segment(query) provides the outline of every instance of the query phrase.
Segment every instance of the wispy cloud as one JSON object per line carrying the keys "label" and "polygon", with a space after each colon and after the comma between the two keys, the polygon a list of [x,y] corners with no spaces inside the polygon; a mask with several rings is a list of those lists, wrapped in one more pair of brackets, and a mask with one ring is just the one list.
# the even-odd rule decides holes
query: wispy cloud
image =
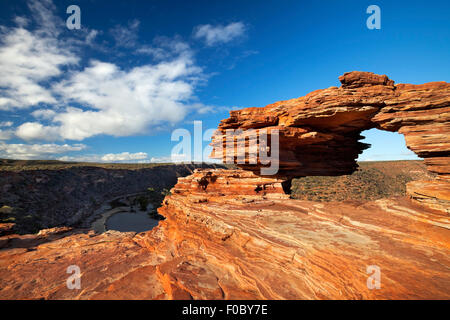
{"label": "wispy cloud", "polygon": [[[28,0],[28,6],[32,14],[33,20],[37,23],[38,27],[35,33],[39,33],[41,36],[44,35],[51,37],[55,37],[59,35],[62,31],[64,27],[64,22],[59,16],[55,15],[56,7],[52,1],[53,0]],[[22,20],[18,23],[25,21],[27,20]]]}
{"label": "wispy cloud", "polygon": [[94,40],[100,33],[98,30],[90,30],[87,34],[85,40],[87,44],[92,44]]}
{"label": "wispy cloud", "polygon": [[200,104],[196,105],[193,106],[196,106],[196,112],[201,115],[206,114],[213,114],[217,113],[230,112],[231,110],[235,110],[239,108],[235,107],[229,107],[221,106],[207,105]]}
{"label": "wispy cloud", "polygon": [[11,139],[14,135],[14,131],[10,129],[5,129],[7,130],[1,129],[2,128],[8,128],[12,126],[14,122],[10,121],[2,121],[1,123],[0,121],[0,140],[7,140]]}
{"label": "wispy cloud", "polygon": [[143,45],[136,49],[136,53],[139,54],[151,55],[155,60],[166,60],[171,59],[182,56],[192,57],[193,53],[188,43],[187,43],[177,36],[173,38],[158,36],[153,41],[153,45]]}
{"label": "wispy cloud", "polygon": [[138,33],[140,21],[136,19],[130,21],[127,26],[117,25],[109,31],[115,40],[117,46],[122,47],[130,48],[136,46],[138,37]]}
{"label": "wispy cloud", "polygon": [[10,130],[4,130],[0,129],[0,140],[10,140],[14,135],[14,131]]}
{"label": "wispy cloud", "polygon": [[96,154],[84,155],[68,156],[64,156],[57,158],[57,160],[64,161],[87,162],[126,162],[137,163],[150,162],[147,153],[143,152],[131,153],[125,152],[115,154],[111,153],[103,155]]}
{"label": "wispy cloud", "polygon": [[81,151],[87,147],[83,144],[76,144],[72,145],[66,144],[61,145],[57,144],[8,144],[0,142],[0,158],[19,159],[38,159],[47,158],[52,155],[56,154],[60,154],[73,151]]}
{"label": "wispy cloud", "polygon": [[218,44],[227,43],[243,36],[246,30],[244,23],[240,22],[234,22],[227,25],[218,25],[214,26],[210,24],[200,25],[195,28],[194,37],[198,39],[204,40],[207,46],[213,46]]}
{"label": "wispy cloud", "polygon": [[12,121],[3,121],[1,122],[0,123],[0,127],[10,127],[14,124],[13,123]]}
{"label": "wispy cloud", "polygon": [[174,154],[170,156],[153,157],[148,161],[151,163],[175,163],[190,162],[190,155],[182,154]]}
{"label": "wispy cloud", "polygon": [[54,110],[50,109],[39,109],[34,111],[30,114],[36,118],[45,119],[52,119],[56,114],[56,112]]}
{"label": "wispy cloud", "polygon": [[124,153],[114,154],[110,153],[103,156],[102,156],[101,160],[103,161],[110,162],[121,161],[140,160],[147,159],[148,155],[144,152],[132,153],[126,152],[122,152]]}

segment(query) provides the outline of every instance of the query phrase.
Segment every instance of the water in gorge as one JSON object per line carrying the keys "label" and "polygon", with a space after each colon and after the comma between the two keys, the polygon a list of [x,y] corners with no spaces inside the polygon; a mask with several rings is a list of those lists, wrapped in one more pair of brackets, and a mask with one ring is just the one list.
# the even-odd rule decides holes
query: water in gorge
{"label": "water in gorge", "polygon": [[144,212],[121,212],[113,215],[106,220],[106,230],[115,230],[123,232],[131,232],[129,231],[137,232],[141,232],[150,230],[156,226],[157,226],[159,221],[149,217],[148,213]]}
{"label": "water in gorge", "polygon": [[116,198],[101,207],[98,213],[98,218],[90,225],[98,234],[110,230],[114,230],[122,232],[142,232],[150,230],[157,226],[159,222],[163,217],[157,214],[156,209],[154,209],[160,205],[160,199],[156,199],[148,196],[148,194],[134,194]]}

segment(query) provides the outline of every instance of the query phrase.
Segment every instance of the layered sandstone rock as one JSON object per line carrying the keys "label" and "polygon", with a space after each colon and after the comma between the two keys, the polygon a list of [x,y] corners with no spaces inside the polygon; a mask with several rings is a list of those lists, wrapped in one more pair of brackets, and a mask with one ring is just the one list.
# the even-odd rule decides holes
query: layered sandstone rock
{"label": "layered sandstone rock", "polygon": [[[302,299],[450,299],[450,221],[447,213],[449,197],[448,126],[449,83],[433,83],[422,85],[395,85],[389,78],[369,73],[351,72],[340,77],[343,86],[315,91],[304,97],[275,103],[264,108],[250,108],[232,112],[230,118],[221,122],[220,131],[214,138],[213,146],[223,146],[226,129],[257,129],[278,130],[280,141],[279,173],[272,176],[260,176],[261,163],[237,163],[246,170],[196,170],[191,176],[180,178],[157,212],[167,218],[151,231],[141,234],[113,232],[98,234],[84,230],[57,229],[45,230],[36,235],[7,235],[0,238],[0,299]],[[421,156],[430,170],[438,174],[436,181],[408,183],[408,190],[417,203],[405,198],[383,199],[364,203],[353,201],[321,203],[291,199],[285,194],[291,177],[307,175],[337,175],[351,172],[356,168],[355,157],[367,146],[359,142],[361,131],[372,127],[401,132],[406,136],[407,145]],[[233,154],[224,155],[236,163],[239,150],[256,151],[242,143],[247,134],[261,147],[271,152],[267,145],[260,146],[261,140],[250,133],[244,131],[235,133],[236,142],[232,144]],[[82,274],[80,290],[72,290],[66,287],[67,269],[71,265],[79,265]],[[379,270],[380,288],[372,287],[371,277]]]}
{"label": "layered sandstone rock", "polygon": [[218,196],[221,200],[225,199],[238,200],[243,198],[248,199],[252,198],[257,199],[287,199],[289,198],[285,191],[289,190],[289,186],[283,186],[284,181],[274,178],[257,176],[252,173],[241,170],[230,170],[222,169],[212,170],[196,169],[192,175],[178,179],[178,183],[171,190],[172,193],[182,196],[190,197],[190,199],[197,198],[199,203]]}
{"label": "layered sandstone rock", "polygon": [[[258,154],[255,150],[268,150],[267,146],[260,143],[262,139],[254,138],[255,132],[260,133],[265,132],[269,135],[277,130],[279,138],[279,159],[274,161],[280,168],[275,176],[286,179],[296,177],[314,175],[336,175],[349,174],[357,168],[356,160],[358,156],[368,145],[360,142],[362,131],[373,128],[399,132],[404,135],[407,147],[424,159],[429,171],[439,174],[442,181],[447,181],[450,174],[450,84],[445,82],[433,82],[420,85],[404,84],[396,84],[386,76],[365,72],[349,72],[338,78],[343,86],[314,91],[303,97],[274,103],[262,108],[248,108],[230,112],[230,118],[222,120],[211,144],[214,148],[211,157],[234,163],[240,167],[261,176],[261,169],[266,164],[258,157],[251,157]],[[446,199],[440,198],[439,201],[444,201],[444,206],[450,206]],[[227,135],[232,137],[228,144],[233,148],[227,147]]]}
{"label": "layered sandstone rock", "polygon": [[450,183],[442,180],[436,179],[437,180],[423,181],[413,181],[409,182],[406,186],[408,194],[416,201],[426,206],[450,216]]}
{"label": "layered sandstone rock", "polygon": [[[154,233],[143,235],[140,243],[166,261],[158,267],[173,291],[178,293],[173,298],[182,297],[224,299],[312,299],[433,298],[450,296],[450,279],[447,272],[449,264],[450,224],[448,218],[435,215],[403,198],[370,202],[365,204],[354,202],[321,204],[307,201],[254,198],[244,195],[239,198],[218,197],[216,193],[200,193],[208,201],[197,202],[198,188],[193,188],[191,194],[172,192],[158,212],[167,218]],[[367,266],[378,265],[382,275],[382,288],[371,290],[367,287]],[[173,191],[180,187],[185,191],[185,185],[176,186]]]}
{"label": "layered sandstone rock", "polygon": [[[282,195],[277,199],[274,193],[256,193],[253,187],[263,181],[238,170],[207,170],[195,172],[191,177],[183,178],[171,191],[158,211],[166,217],[155,230],[140,234],[111,232],[98,235],[90,231],[49,230],[37,235],[0,237],[0,299],[274,299],[450,299],[450,278],[448,274],[450,263],[450,225],[448,217],[438,215],[412,203],[406,198],[386,199],[365,203],[356,202],[324,203],[287,199]],[[69,276],[66,272],[69,265],[79,265],[81,272],[81,290],[67,289],[66,282]],[[380,289],[372,287],[369,278],[375,270],[380,270]],[[215,177],[203,188],[202,177]],[[271,181],[268,186],[281,190],[277,182]]]}

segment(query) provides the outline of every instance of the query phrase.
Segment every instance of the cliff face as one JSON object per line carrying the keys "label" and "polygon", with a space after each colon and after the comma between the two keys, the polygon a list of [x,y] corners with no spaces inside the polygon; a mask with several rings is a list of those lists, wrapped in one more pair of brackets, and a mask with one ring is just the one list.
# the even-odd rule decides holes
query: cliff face
{"label": "cliff face", "polygon": [[[251,163],[251,156],[256,154],[250,146],[252,140],[256,145],[256,149],[264,149],[266,145],[261,145],[261,139],[252,138],[249,129],[266,130],[269,134],[277,130],[279,134],[279,170],[277,176],[284,179],[303,176],[339,175],[352,173],[357,167],[356,158],[369,145],[359,142],[363,130],[374,128],[402,133],[405,137],[407,147],[425,160],[428,170],[438,174],[438,182],[434,181],[411,185],[409,189],[412,197],[423,203],[448,214],[450,205],[450,186],[448,182],[450,178],[450,84],[445,82],[433,82],[420,85],[404,84],[395,85],[388,77],[366,72],[349,72],[338,78],[342,84],[340,88],[334,87],[314,91],[303,97],[274,103],[262,108],[248,108],[231,112],[228,119],[222,120],[212,142],[213,150],[212,157],[235,163],[241,168],[261,175],[263,163],[259,157],[255,163]],[[233,138],[229,144],[235,146],[233,151],[221,152],[227,145],[227,134]],[[237,155],[244,155],[240,163]],[[424,193],[417,192],[419,187]]]}

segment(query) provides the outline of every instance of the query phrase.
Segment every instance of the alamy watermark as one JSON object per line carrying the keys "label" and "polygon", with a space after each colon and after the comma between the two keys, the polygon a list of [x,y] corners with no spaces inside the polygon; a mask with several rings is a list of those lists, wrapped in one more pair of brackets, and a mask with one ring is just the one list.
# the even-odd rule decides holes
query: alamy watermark
{"label": "alamy watermark", "polygon": [[71,290],[77,289],[81,289],[81,271],[79,266],[75,265],[71,265],[67,268],[66,273],[71,274],[73,274],[67,278],[66,283],[67,288]]}
{"label": "alamy watermark", "polygon": [[[223,163],[230,164],[242,164],[257,165],[261,167],[260,171],[261,175],[276,175],[279,169],[279,129],[251,129],[247,130],[237,129],[227,129],[223,132],[220,132],[215,129],[208,129],[203,133],[202,121],[194,121],[193,142],[192,147],[192,136],[189,130],[182,128],[177,129],[172,132],[171,141],[180,141],[172,148],[171,157],[172,162],[198,162],[207,161],[212,152],[212,158],[222,160]],[[212,147],[203,148],[203,142],[209,140],[213,135]]]}
{"label": "alamy watermark", "polygon": [[377,5],[371,5],[366,9],[366,13],[371,15],[367,18],[366,23],[367,28],[371,30],[376,29],[381,29],[381,10],[379,6]]}
{"label": "alamy watermark", "polygon": [[367,288],[371,290],[376,289],[380,289],[381,287],[381,270],[379,266],[375,265],[370,265],[366,267],[366,273],[370,274],[370,275],[367,279]]}
{"label": "alamy watermark", "polygon": [[69,30],[77,29],[78,31],[81,27],[81,10],[79,6],[77,5],[71,5],[67,7],[66,12],[66,13],[71,15],[66,19],[66,25]]}

